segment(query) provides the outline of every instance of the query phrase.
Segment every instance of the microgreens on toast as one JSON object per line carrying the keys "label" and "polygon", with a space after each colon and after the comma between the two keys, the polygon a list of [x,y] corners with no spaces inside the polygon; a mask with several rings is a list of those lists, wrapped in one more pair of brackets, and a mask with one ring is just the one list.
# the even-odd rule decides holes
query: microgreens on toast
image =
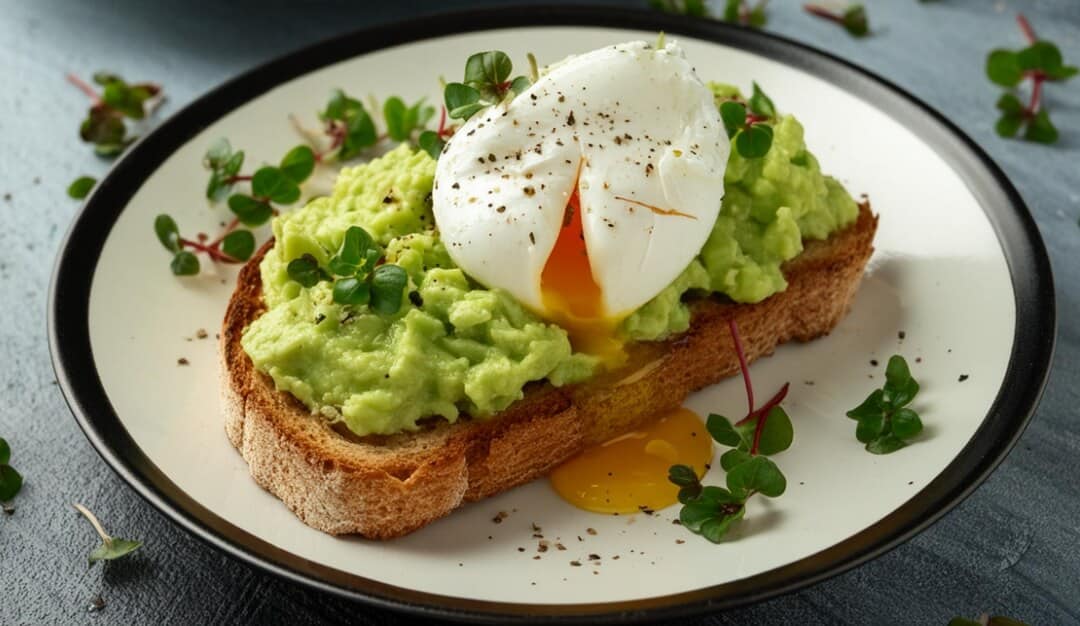
{"label": "microgreens on toast", "polygon": [[404,269],[397,265],[379,262],[383,256],[382,251],[365,230],[357,225],[348,229],[337,253],[329,259],[326,269],[322,268],[312,254],[305,254],[290,261],[287,266],[287,272],[290,278],[306,288],[312,287],[322,280],[332,281],[332,295],[335,303],[358,306],[367,304],[375,312],[384,315],[392,315],[400,310],[408,277]]}
{"label": "microgreens on toast", "polygon": [[866,9],[860,4],[852,4],[839,11],[835,11],[820,5],[812,4],[806,4],[803,9],[809,14],[837,23],[853,36],[859,38],[864,37],[870,34]]}
{"label": "microgreens on toast", "polygon": [[[499,103],[509,96],[519,94],[530,86],[536,77],[531,78],[521,75],[510,79],[513,68],[512,62],[506,54],[500,51],[486,51],[472,54],[466,61],[463,82],[446,84],[444,91],[444,99],[449,118],[466,120],[479,111]],[[530,58],[530,63],[535,69],[535,62]]]}
{"label": "microgreens on toast", "polygon": [[101,545],[94,549],[89,555],[88,559],[91,566],[100,561],[111,561],[126,556],[140,547],[142,542],[135,540],[131,540],[113,537],[107,534],[97,517],[82,504],[75,503],[71,505],[90,523],[102,541]]}
{"label": "microgreens on toast", "polygon": [[771,498],[779,497],[786,489],[786,478],[775,462],[768,457],[787,450],[793,441],[793,427],[790,419],[780,404],[786,396],[790,385],[786,383],[766,404],[756,408],[748,367],[735,320],[729,320],[729,327],[745,385],[749,406],[747,416],[733,423],[719,414],[709,414],[705,427],[716,442],[730,448],[720,458],[721,467],[726,473],[726,487],[703,486],[692,467],[674,464],[669,470],[669,481],[680,487],[678,498],[683,505],[679,519],[683,526],[715,543],[721,541],[733,524],[744,517],[746,501],[758,494]]}
{"label": "microgreens on toast", "polygon": [[15,470],[9,463],[11,455],[11,449],[6,439],[0,438],[0,504],[2,504],[5,511],[10,514],[13,510],[8,503],[18,494],[22,487],[23,483],[23,479],[20,473]]}
{"label": "microgreens on toast", "polygon": [[729,138],[734,138],[736,151],[744,158],[751,159],[764,157],[771,147],[773,139],[773,130],[770,123],[776,121],[777,113],[774,103],[754,81],[752,95],[748,100],[734,99],[726,100],[720,104],[720,114]]}
{"label": "microgreens on toast", "polygon": [[[1010,89],[999,97],[995,107],[1002,112],[994,128],[1001,137],[1015,137],[1023,127],[1023,140],[1047,144],[1056,142],[1059,134],[1042,102],[1042,91],[1045,82],[1062,82],[1076,75],[1080,71],[1076,66],[1065,65],[1060,50],[1054,43],[1037,38],[1029,22],[1022,14],[1017,14],[1017,21],[1029,45],[1021,50],[996,49],[987,54],[986,73],[991,82]],[[1030,100],[1025,106],[1013,90],[1023,81],[1031,81]]]}
{"label": "microgreens on toast", "polygon": [[912,376],[905,359],[899,355],[894,355],[889,359],[886,369],[886,383],[882,388],[874,390],[859,406],[847,412],[848,417],[857,421],[856,438],[865,445],[867,451],[876,454],[889,454],[907,445],[906,441],[921,432],[923,427],[919,414],[907,407],[919,391],[919,385]]}

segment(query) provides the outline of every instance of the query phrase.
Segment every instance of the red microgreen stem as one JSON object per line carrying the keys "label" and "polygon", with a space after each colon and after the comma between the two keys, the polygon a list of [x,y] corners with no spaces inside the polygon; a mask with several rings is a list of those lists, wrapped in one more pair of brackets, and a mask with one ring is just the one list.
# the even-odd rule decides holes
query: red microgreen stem
{"label": "red microgreen stem", "polygon": [[785,399],[790,387],[790,383],[785,383],[775,395],[759,408],[755,408],[752,383],[750,377],[748,364],[742,344],[737,325],[734,319],[730,319],[728,324],[744,382],[748,401],[748,412],[746,416],[735,423],[736,427],[756,419],[754,434],[749,454],[753,456],[757,454],[761,437],[770,411],[777,406]]}
{"label": "red microgreen stem", "polygon": [[440,116],[437,133],[440,138],[451,135],[454,131],[446,126],[447,112],[445,105],[440,107]]}
{"label": "red microgreen stem", "polygon": [[813,15],[841,24],[843,24],[843,16],[828,9],[822,6],[813,4],[805,4],[803,8],[807,12]]}
{"label": "red microgreen stem", "polygon": [[[1038,112],[1041,104],[1041,95],[1043,84],[1047,78],[1044,72],[1037,70],[1026,72],[1026,77],[1032,80],[1031,96],[1027,106],[1022,113],[1025,118],[1030,119],[1034,117]],[[1037,37],[1028,19],[1022,14],[1018,13],[1016,19],[1019,26],[1024,36],[1029,44],[1033,44],[1037,41]]]}
{"label": "red microgreen stem", "polygon": [[235,175],[228,178],[224,181],[224,184],[229,185],[239,182],[252,181],[252,175]]}
{"label": "red microgreen stem", "polygon": [[219,236],[208,245],[215,247],[220,246],[226,236],[238,227],[240,223],[238,217],[232,220],[225,228]]}
{"label": "red microgreen stem", "polygon": [[179,241],[182,247],[187,247],[199,252],[206,253],[213,262],[235,263],[243,262],[230,256],[221,250],[221,246],[226,236],[237,228],[240,223],[238,218],[234,218],[224,229],[218,237],[209,243],[205,243],[208,237],[205,233],[199,233],[195,241],[181,237]]}
{"label": "red microgreen stem", "polygon": [[1023,14],[1018,14],[1016,19],[1023,34],[1028,41],[1029,44],[1033,44],[1038,40],[1030,23]]}
{"label": "red microgreen stem", "polygon": [[102,102],[100,97],[94,88],[79,77],[72,73],[66,74],[66,79],[86,95],[92,102],[94,106],[100,105]]}

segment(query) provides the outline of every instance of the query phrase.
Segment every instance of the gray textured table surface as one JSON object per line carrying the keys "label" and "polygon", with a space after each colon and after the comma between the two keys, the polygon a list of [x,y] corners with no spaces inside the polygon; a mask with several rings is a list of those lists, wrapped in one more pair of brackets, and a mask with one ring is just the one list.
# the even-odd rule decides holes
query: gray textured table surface
{"label": "gray textured table surface", "polygon": [[[0,185],[0,350],[0,434],[13,445],[13,464],[27,477],[14,516],[0,516],[0,623],[195,623],[352,621],[367,624],[397,624],[405,619],[288,584],[217,553],[171,524],[108,469],[79,431],[55,385],[46,343],[45,302],[52,260],[77,203],[64,196],[67,183],[81,173],[103,174],[107,168],[74,135],[87,102],[62,79],[67,70],[84,75],[105,67],[133,79],[155,79],[165,84],[169,99],[161,115],[167,115],[223,80],[274,56],[330,35],[427,11],[464,6],[469,2],[253,2],[224,3],[30,0],[0,3]],[[1059,145],[1050,148],[996,138],[992,131],[997,89],[982,76],[982,64],[989,47],[1021,45],[1013,15],[1023,9],[1041,34],[1060,43],[1068,61],[1080,63],[1080,1],[946,0],[922,4],[912,0],[867,1],[876,35],[863,41],[852,40],[832,25],[805,17],[794,0],[773,0],[768,29],[832,51],[895,81],[952,118],[1002,165],[1029,204],[1050,251],[1056,275],[1060,326],[1054,372],[1037,416],[1010,457],[974,495],[928,531],[876,561],[804,591],[749,608],[704,619],[703,624],[832,623],[883,624],[945,624],[952,615],[1002,611],[1035,624],[1080,624],[1080,387],[1080,264],[1080,79],[1047,89],[1047,102],[1063,135]],[[90,505],[116,532],[145,539],[146,547],[121,567],[87,570],[85,556],[95,540],[67,503],[78,500]],[[89,601],[100,593],[108,603],[101,612],[88,612]]]}

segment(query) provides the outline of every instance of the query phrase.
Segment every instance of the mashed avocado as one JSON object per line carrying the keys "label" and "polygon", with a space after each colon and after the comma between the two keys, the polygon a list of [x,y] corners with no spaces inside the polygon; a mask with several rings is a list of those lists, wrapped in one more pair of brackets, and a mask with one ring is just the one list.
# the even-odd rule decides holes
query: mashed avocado
{"label": "mashed avocado", "polygon": [[[241,342],[257,369],[271,376],[279,390],[288,391],[314,411],[343,422],[358,435],[416,430],[419,419],[436,414],[454,422],[462,411],[481,418],[497,413],[522,396],[527,382],[546,379],[558,386],[587,379],[598,369],[594,358],[573,352],[565,330],[536,318],[502,290],[487,290],[470,281],[451,261],[435,230],[430,204],[436,162],[425,153],[402,146],[371,162],[341,171],[332,196],[315,199],[302,209],[274,219],[276,244],[260,265],[267,311],[246,329]],[[683,299],[688,292],[719,292],[738,302],[757,302],[787,287],[779,266],[801,252],[803,238],[822,239],[856,219],[858,206],[835,179],[822,175],[817,161],[805,148],[802,126],[791,116],[776,121],[772,148],[763,159],[746,160],[733,149],[725,175],[725,194],[718,220],[700,254],[673,283],[623,322],[621,332],[633,341],[657,340],[689,328],[690,312]],[[363,226],[385,250],[387,261],[400,265],[409,275],[410,298],[395,316],[379,316],[368,309],[335,304],[327,281],[306,290],[287,276],[286,264],[306,252],[324,265],[340,246],[347,228]],[[739,94],[734,87],[711,85],[719,100]]]}
{"label": "mashed avocado", "polygon": [[[558,386],[590,377],[596,365],[591,357],[572,353],[566,332],[535,317],[502,291],[481,289],[453,265],[434,231],[430,204],[435,162],[426,153],[403,146],[372,162],[341,171],[332,196],[316,199],[304,208],[274,220],[275,245],[260,267],[267,310],[243,334],[242,345],[258,369],[270,375],[279,390],[288,391],[313,410],[342,421],[358,435],[416,430],[419,418],[438,414],[453,422],[462,410],[480,418],[496,413],[522,397],[525,383],[546,378]],[[396,316],[380,316],[363,307],[345,307],[334,303],[327,281],[306,290],[287,277],[286,264],[306,252],[324,263],[340,245],[346,229],[354,224],[363,227],[386,249],[387,260],[403,267],[410,276],[410,289],[416,292]]]}

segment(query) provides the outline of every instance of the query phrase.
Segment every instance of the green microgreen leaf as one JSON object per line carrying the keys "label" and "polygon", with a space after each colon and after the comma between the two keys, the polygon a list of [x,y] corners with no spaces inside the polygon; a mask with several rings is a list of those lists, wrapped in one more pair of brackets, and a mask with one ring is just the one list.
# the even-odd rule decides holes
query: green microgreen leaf
{"label": "green microgreen leaf", "polygon": [[863,37],[869,34],[868,18],[864,7],[860,3],[849,7],[842,13],[842,24],[847,32],[856,37]]}
{"label": "green microgreen leaf", "polygon": [[[708,9],[704,0],[649,0],[649,6],[654,9],[667,13],[689,16],[690,17],[704,17],[708,15]],[[733,1],[737,4],[739,0],[728,0],[729,5]]]}
{"label": "green microgreen leaf", "polygon": [[[699,478],[693,468],[687,465],[678,464],[670,467],[668,478],[671,483],[681,487],[685,487],[699,484]],[[1,457],[0,462],[6,462]]]}
{"label": "green microgreen leaf", "polygon": [[783,494],[786,489],[786,480],[782,473],[773,461],[764,456],[755,456],[748,461],[735,466],[727,475],[727,487],[733,495],[745,498],[754,493],[760,493],[768,497],[777,497]]}
{"label": "green microgreen leaf", "polygon": [[1018,55],[1014,52],[1002,49],[995,49],[988,55],[986,63],[986,72],[989,79],[996,84],[1007,87],[1014,87],[1023,79],[1023,70],[1020,65]]}
{"label": "green microgreen leaf", "polygon": [[428,130],[421,133],[418,138],[418,144],[420,148],[429,154],[432,158],[437,160],[441,154],[445,143],[435,131]]}
{"label": "green microgreen leaf", "polygon": [[73,181],[69,186],[66,193],[73,199],[81,199],[85,198],[97,183],[96,178],[88,176],[81,176]]}
{"label": "green microgreen leaf", "polygon": [[95,106],[89,110],[87,117],[80,127],[80,136],[82,140],[97,145],[123,145],[126,129],[122,117],[115,111],[105,106]]}
{"label": "green microgreen leaf", "polygon": [[714,440],[720,444],[732,447],[738,446],[741,441],[741,437],[727,418],[717,414],[710,414],[706,421],[706,428]]}
{"label": "green microgreen leaf", "polygon": [[[766,418],[759,440],[758,454],[773,455],[788,450],[793,440],[793,426],[789,417],[781,406],[771,408]],[[757,420],[752,420],[755,425]]]}
{"label": "green microgreen leaf", "polygon": [[143,119],[145,115],[144,103],[154,94],[144,86],[130,86],[121,81],[113,81],[104,85],[101,98],[105,104],[126,116],[135,119]]}
{"label": "green microgreen leaf", "polygon": [[396,313],[400,310],[403,298],[403,294],[408,282],[408,276],[404,269],[394,264],[385,264],[375,268],[371,276],[371,309],[382,315],[391,315]]}
{"label": "green microgreen leaf", "polygon": [[777,112],[773,101],[767,96],[756,82],[753,82],[753,90],[752,95],[747,102],[749,109],[757,116],[774,120],[777,116]]}
{"label": "green microgreen leaf", "polygon": [[723,514],[706,520],[700,525],[699,532],[706,539],[713,543],[719,543],[729,530],[734,523],[742,519],[745,513],[745,506],[740,506],[733,512]]}
{"label": "green microgreen leaf", "polygon": [[[9,463],[11,454],[10,446],[5,438],[0,438],[0,465],[5,465]],[[680,467],[686,467],[685,465]]]}
{"label": "green microgreen leaf", "polygon": [[473,87],[460,83],[448,83],[444,91],[444,99],[448,116],[454,119],[468,119],[478,111],[490,106],[489,102],[482,101],[480,92]]}
{"label": "green microgreen leaf", "polygon": [[335,281],[332,289],[333,301],[340,304],[357,306],[367,304],[370,298],[370,288],[367,282],[355,277],[347,277]]}
{"label": "green microgreen leaf", "polygon": [[1029,121],[1025,131],[1024,138],[1029,141],[1040,143],[1048,144],[1056,142],[1059,136],[1057,129],[1052,123],[1046,109],[1040,109]]}
{"label": "green microgreen leaf", "polygon": [[880,455],[889,454],[902,448],[907,444],[902,440],[893,434],[887,434],[867,443],[866,450],[871,453]]}
{"label": "green microgreen leaf", "polygon": [[114,560],[128,555],[140,547],[142,543],[138,541],[112,537],[106,533],[98,518],[84,506],[76,503],[72,506],[89,522],[102,541],[102,545],[93,550],[90,554],[88,559],[91,566],[96,562]]}
{"label": "green microgreen leaf", "polygon": [[506,87],[501,86],[509,79],[512,69],[512,62],[506,54],[500,51],[486,51],[473,54],[467,59],[465,68],[464,79],[465,84],[477,90],[483,98],[492,102],[497,102],[505,91]]}
{"label": "green microgreen leaf", "polygon": [[864,402],[847,413],[848,417],[857,420],[856,439],[865,444],[866,451],[876,454],[888,454],[905,446],[905,440],[915,436],[923,429],[921,419],[915,411],[905,407],[913,400],[919,390],[919,385],[912,376],[906,361],[899,355],[892,355],[886,367],[886,381],[883,388],[874,390]]}
{"label": "green microgreen leaf", "polygon": [[407,140],[412,127],[405,121],[407,108],[404,102],[400,97],[389,97],[384,104],[383,113],[387,128],[387,133],[390,138],[396,141],[403,141]]}
{"label": "green microgreen leaf", "polygon": [[895,410],[910,403],[918,392],[919,386],[912,376],[905,359],[899,355],[893,355],[888,362],[886,370],[886,383],[883,389],[883,400]]}
{"label": "green microgreen leaf", "polygon": [[279,168],[270,166],[264,166],[255,172],[251,181],[252,194],[257,197],[266,198],[273,202],[280,204],[291,204],[299,199],[301,192],[297,183],[288,176]]}
{"label": "green microgreen leaf", "polygon": [[211,169],[220,169],[231,158],[233,154],[231,145],[227,138],[221,137],[212,142],[204,154],[203,161],[204,167]]}
{"label": "green microgreen leaf", "polygon": [[314,152],[311,148],[305,145],[299,145],[290,150],[282,159],[279,165],[279,169],[282,174],[297,184],[302,183],[309,178],[314,170],[316,160]]}
{"label": "green microgreen leaf", "polygon": [[331,272],[339,276],[354,276],[365,263],[368,253],[374,246],[374,241],[364,228],[356,226],[351,226],[347,230],[337,254],[330,259],[328,265]]}
{"label": "green microgreen leaf", "polygon": [[1001,95],[996,104],[996,107],[1004,113],[1009,114],[1014,114],[1018,116],[1023,112],[1024,106],[1017,96],[1011,93],[1007,92]]}
{"label": "green microgreen leaf", "polygon": [[891,417],[892,434],[901,439],[909,439],[920,433],[923,427],[921,420],[916,412],[908,408],[901,408],[893,413]]}
{"label": "green microgreen leaf", "polygon": [[159,241],[165,249],[171,252],[179,252],[181,248],[179,231],[177,225],[171,216],[164,214],[160,214],[155,218],[154,225],[154,231]]}
{"label": "green microgreen leaf", "polygon": [[377,140],[377,136],[374,122],[369,114],[361,107],[346,123],[346,134],[339,151],[339,159],[348,160],[359,154],[362,150],[375,144]]}
{"label": "green microgreen leaf", "polygon": [[732,449],[727,451],[721,456],[720,461],[721,466],[724,471],[729,472],[735,467],[750,460],[752,457],[746,450],[738,449]]}
{"label": "green microgreen leaf", "polygon": [[249,259],[255,250],[255,240],[254,236],[250,231],[244,230],[236,230],[227,234],[222,240],[221,248],[224,253],[230,257],[238,261],[245,261]]}
{"label": "green microgreen leaf", "polygon": [[173,274],[177,276],[189,276],[198,274],[200,270],[200,264],[198,259],[191,251],[182,250],[175,254],[170,264],[170,268]]}
{"label": "green microgreen leaf", "polygon": [[1056,45],[1047,41],[1037,41],[1016,53],[1016,60],[1022,71],[1038,70],[1045,71],[1061,67],[1063,62],[1062,54]]}
{"label": "green microgreen leaf", "polygon": [[865,444],[870,442],[880,437],[884,432],[886,425],[886,419],[884,414],[870,415],[863,418],[859,419],[856,429],[856,437],[858,441]]}
{"label": "green microgreen leaf", "polygon": [[734,138],[737,133],[746,125],[746,107],[742,103],[734,101],[726,101],[721,104],[719,108],[722,120],[729,138]]}
{"label": "green microgreen leaf", "polygon": [[228,206],[230,211],[234,213],[241,223],[252,227],[261,225],[267,222],[273,216],[273,209],[268,203],[264,201],[245,194],[233,194],[228,199]]}
{"label": "green microgreen leaf", "polygon": [[309,288],[314,286],[322,280],[328,277],[320,267],[314,256],[305,253],[301,256],[290,261],[287,266],[287,273],[291,280],[295,281],[305,288]]}
{"label": "green microgreen leaf", "polygon": [[999,136],[1008,138],[1016,135],[1023,123],[1024,119],[1021,115],[1015,114],[1004,114],[998,120],[995,125],[995,131]]}
{"label": "green microgreen leaf", "polygon": [[876,389],[859,405],[845,414],[850,418],[860,420],[866,417],[870,417],[883,414],[887,407],[884,400],[884,392],[880,389]]}
{"label": "green microgreen leaf", "polygon": [[515,95],[519,95],[531,86],[532,82],[527,76],[518,76],[511,81],[510,85],[510,89]]}
{"label": "green microgreen leaf", "polygon": [[743,157],[749,159],[765,157],[771,147],[773,138],[773,131],[771,127],[765,124],[754,124],[743,130],[735,138],[737,152]]}
{"label": "green microgreen leaf", "polygon": [[10,446],[5,439],[0,438],[0,502],[6,502],[12,500],[22,488],[23,480],[22,475],[9,465],[11,454]]}

